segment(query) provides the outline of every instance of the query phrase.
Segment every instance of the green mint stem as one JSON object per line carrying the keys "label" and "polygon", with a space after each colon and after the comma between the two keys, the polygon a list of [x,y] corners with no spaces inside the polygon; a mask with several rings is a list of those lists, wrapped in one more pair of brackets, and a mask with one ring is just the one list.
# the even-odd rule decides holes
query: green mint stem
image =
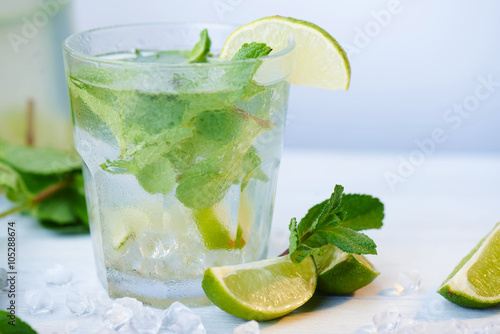
{"label": "green mint stem", "polygon": [[[308,232],[301,238],[300,243],[301,243],[308,238],[313,234],[312,232]],[[289,248],[287,248],[284,252],[279,255],[278,257],[281,257],[289,254]]]}
{"label": "green mint stem", "polygon": [[27,126],[26,141],[26,145],[29,146],[33,146],[34,144],[34,129],[33,125],[34,121],[34,103],[33,99],[29,99],[28,101],[27,118]]}
{"label": "green mint stem", "polygon": [[1,213],[0,214],[0,218],[2,218],[10,215],[30,208],[36,205],[49,197],[71,185],[73,182],[73,178],[69,176],[69,178],[60,182],[54,184],[50,186],[36,195],[33,199],[27,202],[15,207]]}

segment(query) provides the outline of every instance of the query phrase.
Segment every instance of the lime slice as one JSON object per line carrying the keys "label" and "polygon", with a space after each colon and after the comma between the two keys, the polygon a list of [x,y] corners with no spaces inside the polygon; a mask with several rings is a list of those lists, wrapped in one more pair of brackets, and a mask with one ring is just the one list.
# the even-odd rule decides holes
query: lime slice
{"label": "lime slice", "polygon": [[228,210],[224,210],[222,203],[219,203],[214,206],[203,209],[193,209],[193,217],[205,245],[209,249],[232,249],[236,245],[231,235],[229,223],[230,223],[230,218]]}
{"label": "lime slice", "polygon": [[205,271],[202,286],[207,296],[213,303],[226,312],[243,319],[264,321],[280,317],[296,309],[310,299],[314,292],[317,283],[316,268],[313,260],[310,256],[298,264],[291,261],[288,255],[282,257],[269,259],[243,264],[221,267],[210,268]]}
{"label": "lime slice", "polygon": [[374,267],[363,255],[351,254],[344,252],[332,245],[327,245],[321,248],[322,253],[315,255],[314,258],[317,265],[318,275],[318,282],[317,291],[328,294],[333,294],[338,295],[345,294],[349,294],[371,283],[379,274]]}
{"label": "lime slice", "polygon": [[246,190],[241,192],[238,213],[238,224],[236,238],[236,248],[240,249],[244,247],[249,237],[251,230],[255,217],[252,201]]}
{"label": "lime slice", "polygon": [[120,250],[133,241],[143,230],[149,223],[149,216],[141,210],[134,208],[124,208],[121,210],[117,210],[111,211],[103,210],[103,216],[106,233],[114,250]]}
{"label": "lime slice", "polygon": [[438,290],[441,295],[450,301],[461,306],[475,308],[483,308],[500,304],[500,223],[498,223],[492,231],[484,238],[478,244],[458,265],[448,277]]}
{"label": "lime slice", "polygon": [[244,43],[258,42],[265,43],[273,49],[272,54],[286,48],[292,35],[295,45],[295,54],[296,62],[291,78],[292,84],[330,89],[348,89],[350,80],[350,65],[345,52],[340,45],[328,32],[314,24],[309,22],[281,16],[273,16],[260,19],[240,27],[229,36],[224,45],[219,58],[230,60]]}
{"label": "lime slice", "polygon": [[102,209],[102,222],[105,232],[105,238],[108,240],[115,251],[127,250],[130,244],[146,230],[150,230],[158,234],[162,233],[163,229],[163,220],[161,204],[153,204],[144,206],[140,209],[133,207],[125,207],[118,210]]}

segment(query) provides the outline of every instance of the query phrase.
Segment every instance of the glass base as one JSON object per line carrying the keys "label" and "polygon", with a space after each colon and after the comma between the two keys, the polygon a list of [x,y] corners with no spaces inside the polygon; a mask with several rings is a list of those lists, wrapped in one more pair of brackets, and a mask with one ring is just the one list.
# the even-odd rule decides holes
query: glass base
{"label": "glass base", "polygon": [[205,295],[201,285],[201,279],[197,279],[178,281],[161,281],[145,278],[138,277],[117,271],[111,268],[107,268],[107,274],[108,292],[111,298],[131,297],[143,302],[144,304],[160,308],[166,308],[176,301],[180,302],[187,306],[202,306],[211,305],[211,303]]}

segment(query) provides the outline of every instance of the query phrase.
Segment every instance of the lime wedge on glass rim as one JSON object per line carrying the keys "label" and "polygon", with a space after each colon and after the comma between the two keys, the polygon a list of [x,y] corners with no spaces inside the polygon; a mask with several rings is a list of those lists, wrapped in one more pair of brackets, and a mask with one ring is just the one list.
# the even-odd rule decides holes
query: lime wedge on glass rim
{"label": "lime wedge on glass rim", "polygon": [[438,290],[441,295],[450,301],[461,306],[475,308],[483,308],[493,306],[500,304],[500,222],[490,231],[469,254],[463,259],[448,277]]}
{"label": "lime wedge on glass rim", "polygon": [[243,319],[263,321],[280,317],[296,309],[310,299],[315,290],[317,282],[316,266],[313,259],[309,256],[300,263],[293,263],[287,255],[282,257],[229,266],[209,268],[205,271],[202,286],[208,298],[217,306],[228,313]]}
{"label": "lime wedge on glass rim", "polygon": [[273,49],[273,54],[287,47],[289,41],[292,37],[295,45],[295,66],[290,78],[291,84],[330,89],[348,89],[350,81],[350,65],[346,53],[339,44],[328,32],[314,24],[306,21],[276,15],[260,19],[240,27],[229,36],[224,45],[219,57],[230,60],[243,44],[252,42],[265,43]]}

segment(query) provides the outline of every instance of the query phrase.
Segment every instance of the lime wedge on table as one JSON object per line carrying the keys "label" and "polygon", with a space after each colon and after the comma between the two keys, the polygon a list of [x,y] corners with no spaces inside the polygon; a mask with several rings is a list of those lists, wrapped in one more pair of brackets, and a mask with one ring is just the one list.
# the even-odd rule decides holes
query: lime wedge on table
{"label": "lime wedge on table", "polygon": [[329,294],[349,294],[371,283],[379,274],[371,263],[363,255],[351,254],[347,253],[330,244],[322,247],[322,254],[314,255],[318,272],[318,282],[317,291]]}
{"label": "lime wedge on table", "polygon": [[282,257],[269,259],[243,264],[221,267],[210,268],[205,271],[202,286],[208,298],[221,309],[237,317],[249,320],[257,320],[261,321],[273,319],[287,314],[305,303],[313,295],[317,282],[316,269],[313,258],[309,257],[298,264],[291,261],[288,255]]}
{"label": "lime wedge on table", "polygon": [[286,48],[292,35],[295,45],[295,54],[296,62],[291,78],[292,84],[330,89],[348,89],[350,80],[350,66],[345,52],[337,41],[325,30],[312,23],[287,17],[273,16],[260,19],[240,27],[229,36],[224,45],[220,55],[220,59],[231,59],[244,43],[258,42],[265,43],[273,49],[272,54]]}
{"label": "lime wedge on table", "polygon": [[500,304],[500,223],[498,223],[492,231],[484,238],[479,243],[457,266],[437,291],[445,298],[454,303],[464,307],[481,308],[492,306]]}

